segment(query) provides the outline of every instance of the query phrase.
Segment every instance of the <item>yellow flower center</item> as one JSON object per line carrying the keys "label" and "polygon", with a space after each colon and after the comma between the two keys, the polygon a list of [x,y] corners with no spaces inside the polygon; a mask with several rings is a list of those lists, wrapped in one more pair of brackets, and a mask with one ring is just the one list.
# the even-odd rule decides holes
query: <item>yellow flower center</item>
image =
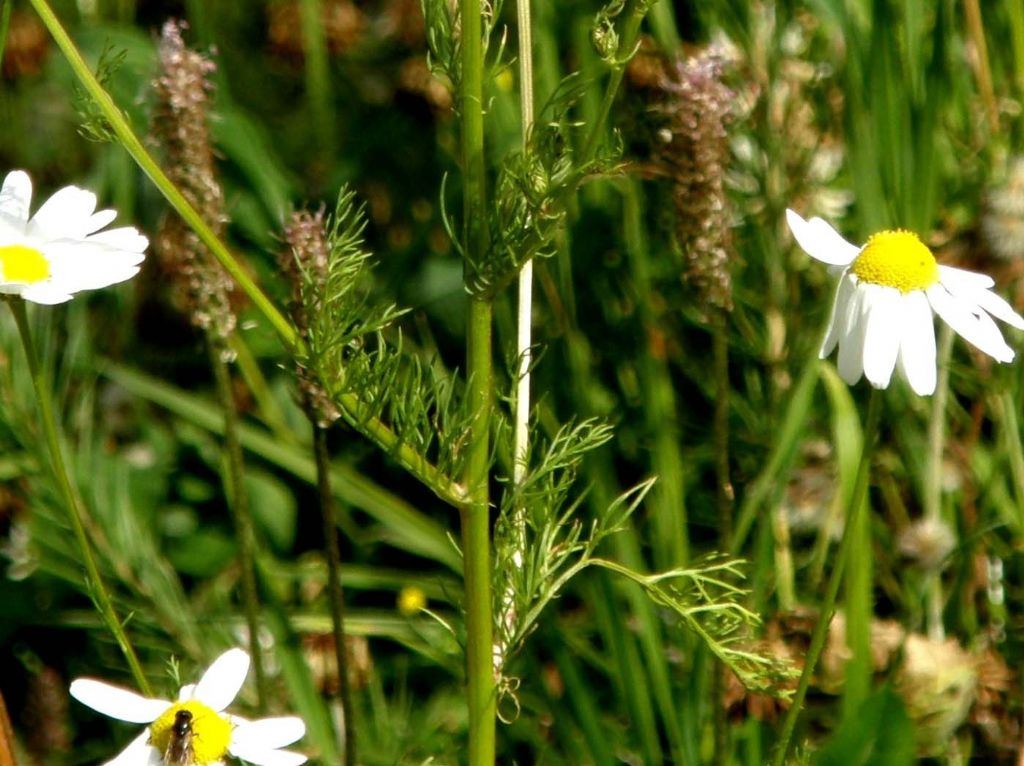
{"label": "yellow flower center", "polygon": [[851,265],[853,273],[862,281],[895,288],[904,293],[925,289],[936,283],[939,277],[938,264],[928,247],[913,233],[901,230],[887,230],[872,235]]}
{"label": "yellow flower center", "polygon": [[44,280],[50,276],[49,264],[41,252],[33,248],[21,245],[0,246],[0,280],[7,283],[31,284]]}
{"label": "yellow flower center", "polygon": [[423,590],[416,586],[403,586],[399,592],[397,603],[398,609],[401,615],[408,617],[416,615],[427,606],[427,601],[426,596]]}
{"label": "yellow flower center", "polygon": [[[192,763],[201,766],[221,760],[226,755],[230,744],[233,725],[214,710],[200,702],[192,701],[175,703],[150,725],[149,744],[156,748],[165,758],[172,746],[180,750],[183,744],[182,740],[188,738],[186,745],[192,754]],[[179,711],[184,710],[191,714],[191,718],[184,718],[185,726],[181,726],[182,720],[178,716]]]}

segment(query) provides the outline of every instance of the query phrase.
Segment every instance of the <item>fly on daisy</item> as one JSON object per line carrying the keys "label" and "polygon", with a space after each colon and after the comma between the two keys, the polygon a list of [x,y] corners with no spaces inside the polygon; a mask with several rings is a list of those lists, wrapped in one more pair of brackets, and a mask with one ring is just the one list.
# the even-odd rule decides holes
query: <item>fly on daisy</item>
{"label": "fly on daisy", "polygon": [[838,345],[838,371],[843,380],[852,385],[864,375],[875,388],[886,388],[896,367],[918,395],[932,395],[936,385],[936,345],[933,321],[933,311],[964,339],[999,362],[1011,362],[1015,356],[992,317],[1024,330],[1024,320],[1007,302],[990,290],[995,283],[989,276],[938,264],[928,247],[914,234],[905,230],[883,231],[871,236],[862,248],[851,244],[821,218],[806,220],[790,209],[786,211],[788,225],[800,247],[814,258],[841,271],[828,328],[819,355],[826,359]]}
{"label": "fly on daisy", "polygon": [[77,679],[71,684],[70,694],[80,702],[110,717],[127,722],[149,724],[119,755],[102,766],[222,766],[226,755],[259,766],[298,766],[307,760],[303,754],[281,749],[304,737],[306,727],[300,718],[292,716],[249,720],[224,712],[240,690],[247,674],[250,660],[248,655],[240,649],[232,649],[221,655],[204,674],[198,683],[182,687],[176,702],[147,698],[126,689],[93,679]]}
{"label": "fly on daisy", "polygon": [[116,218],[115,210],[96,210],[97,200],[93,193],[71,185],[55,192],[31,217],[29,213],[33,185],[24,171],[14,171],[7,175],[0,190],[0,294],[14,294],[37,304],[55,304],[69,301],[76,292],[101,288],[127,280],[138,272],[149,241],[131,226],[101,231]]}

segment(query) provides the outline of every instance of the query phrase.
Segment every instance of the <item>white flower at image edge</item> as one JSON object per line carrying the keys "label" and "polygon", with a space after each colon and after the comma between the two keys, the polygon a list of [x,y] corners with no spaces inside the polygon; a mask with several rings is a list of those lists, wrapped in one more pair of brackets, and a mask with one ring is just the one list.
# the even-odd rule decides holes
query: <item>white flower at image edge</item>
{"label": "white flower at image edge", "polygon": [[901,230],[880,232],[871,236],[863,247],[853,246],[820,217],[807,221],[792,210],[787,210],[787,222],[798,244],[807,254],[841,272],[828,329],[820,350],[820,358],[826,358],[839,345],[837,368],[842,379],[852,386],[864,375],[875,388],[887,388],[896,367],[918,395],[932,395],[936,385],[936,345],[933,312],[973,346],[1000,362],[1011,362],[1015,352],[1008,346],[993,317],[1019,329],[1024,329],[1024,319],[1003,299],[990,290],[995,283],[989,276],[938,264],[928,247],[913,233]]}
{"label": "white flower at image edge", "polygon": [[127,280],[137,273],[149,241],[134,228],[126,227],[100,231],[114,220],[116,212],[112,210],[96,210],[97,199],[93,193],[71,185],[56,192],[30,218],[29,211],[32,193],[31,179],[22,170],[7,174],[0,192],[0,293],[18,295],[25,300],[40,304],[57,304],[70,300],[78,291],[98,289]]}
{"label": "white flower at image edge", "polygon": [[173,732],[176,720],[187,719],[190,731],[190,766],[219,766],[227,755],[261,766],[298,766],[308,760],[303,754],[281,749],[305,736],[305,724],[295,716],[249,720],[223,712],[240,690],[249,669],[249,656],[241,649],[232,649],[221,655],[207,670],[198,683],[182,687],[177,702],[147,698],[129,690],[94,679],[84,678],[73,681],[69,693],[80,702],[105,715],[123,721],[149,725],[122,752],[102,766],[163,766],[167,761],[168,750],[181,737]]}

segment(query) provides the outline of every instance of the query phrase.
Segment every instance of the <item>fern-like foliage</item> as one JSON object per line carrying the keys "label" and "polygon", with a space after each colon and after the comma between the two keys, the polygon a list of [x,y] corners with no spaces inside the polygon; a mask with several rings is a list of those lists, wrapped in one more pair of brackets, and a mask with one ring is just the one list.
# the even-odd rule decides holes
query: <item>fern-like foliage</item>
{"label": "fern-like foliage", "polygon": [[[107,118],[91,96],[81,86],[76,86],[73,97],[73,104],[81,121],[77,131],[84,139],[99,143],[115,141],[114,131]],[[107,44],[103,49],[98,60],[95,75],[99,83],[106,89],[117,71],[124,65],[128,51]]]}
{"label": "fern-like foliage", "polygon": [[537,463],[517,486],[510,486],[503,497],[501,513],[495,531],[496,642],[505,663],[519,651],[545,608],[562,593],[572,578],[590,566],[610,570],[642,587],[653,601],[677,616],[679,625],[691,631],[750,689],[779,693],[796,672],[785,661],[759,652],[751,637],[761,618],[743,605],[749,593],[741,586],[743,562],[719,555],[707,557],[688,567],[648,575],[595,555],[605,538],[623,529],[654,483],[651,478],[624,493],[587,524],[577,514],[586,492],[578,490],[576,480],[584,455],[606,443],[612,436],[611,428],[593,419],[564,426],[537,455]]}
{"label": "fern-like foliage", "polygon": [[[432,72],[448,81],[454,93],[459,93],[461,84],[461,50],[462,28],[460,16],[459,0],[421,0],[428,48],[427,63]],[[505,67],[506,34],[503,28],[497,48],[492,52],[491,42],[496,28],[496,20],[501,16],[502,0],[484,0],[482,4],[482,31],[484,59],[492,77]],[[455,110],[459,110],[457,98],[453,103]]]}
{"label": "fern-like foliage", "polygon": [[370,301],[371,257],[364,245],[365,214],[352,192],[344,189],[326,226],[327,262],[322,272],[302,266],[299,295],[306,322],[306,347],[297,363],[315,377],[342,417],[352,426],[388,452],[444,499],[458,505],[462,492],[453,478],[462,474],[466,436],[471,418],[466,412],[457,379],[439,366],[403,352],[402,339],[394,324],[404,312],[392,304],[381,304]]}
{"label": "fern-like foliage", "polygon": [[583,125],[571,119],[570,112],[584,92],[586,84],[575,74],[566,78],[545,106],[532,130],[525,150],[509,154],[499,167],[489,225],[491,246],[482,261],[467,263],[467,288],[472,295],[493,296],[513,280],[524,263],[532,258],[551,255],[553,241],[564,222],[569,202],[577,188],[589,178],[614,171],[620,154],[617,144],[600,157],[582,161],[572,149],[583,140]]}

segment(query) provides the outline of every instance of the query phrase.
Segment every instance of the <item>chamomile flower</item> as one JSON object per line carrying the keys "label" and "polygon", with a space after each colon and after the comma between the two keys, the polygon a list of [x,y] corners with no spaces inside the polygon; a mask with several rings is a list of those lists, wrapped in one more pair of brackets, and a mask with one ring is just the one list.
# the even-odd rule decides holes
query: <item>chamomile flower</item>
{"label": "chamomile flower", "polygon": [[232,649],[221,655],[207,670],[198,683],[182,687],[176,702],[147,698],[126,689],[88,678],[72,681],[70,692],[75,699],[105,715],[127,722],[149,724],[119,755],[102,766],[222,766],[227,755],[260,766],[298,766],[308,759],[300,753],[279,749],[305,736],[305,725],[299,717],[266,718],[252,721],[224,712],[240,690],[247,674],[250,660],[248,655],[240,649]]}
{"label": "chamomile flower", "polygon": [[30,217],[29,213],[32,191],[31,179],[22,170],[7,174],[0,191],[0,293],[18,295],[28,301],[40,304],[55,304],[67,301],[78,291],[97,289],[127,280],[138,272],[149,241],[131,226],[100,231],[117,217],[114,210],[96,210],[96,195],[72,185],[57,191]]}
{"label": "chamomile flower", "polygon": [[896,366],[917,395],[932,395],[936,384],[936,345],[933,321],[933,311],[964,339],[999,362],[1011,362],[1015,356],[992,317],[1024,330],[1024,319],[1004,300],[991,291],[994,282],[989,276],[938,264],[928,247],[913,233],[901,230],[878,232],[859,248],[843,239],[828,223],[818,217],[807,221],[792,210],[787,210],[787,222],[797,242],[807,254],[841,272],[828,329],[820,350],[820,358],[828,357],[838,344],[838,371],[843,380],[852,385],[864,375],[875,388],[887,388]]}

